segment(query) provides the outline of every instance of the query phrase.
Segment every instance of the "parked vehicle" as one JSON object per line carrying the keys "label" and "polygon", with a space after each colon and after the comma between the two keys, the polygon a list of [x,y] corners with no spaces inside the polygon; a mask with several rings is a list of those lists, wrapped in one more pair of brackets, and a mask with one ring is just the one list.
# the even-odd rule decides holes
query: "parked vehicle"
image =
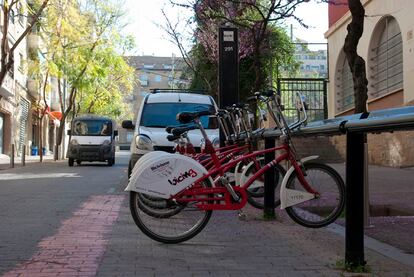
{"label": "parked vehicle", "polygon": [[94,161],[105,162],[105,160],[110,167],[115,163],[115,138],[118,134],[118,130],[115,130],[116,125],[114,121],[107,117],[96,115],[83,115],[76,117],[73,121],[71,130],[68,130],[68,135],[71,136],[68,148],[67,157],[69,166],[73,166],[75,161],[76,161],[79,166],[83,161],[87,161],[92,162]]}
{"label": "parked vehicle", "polygon": [[[217,106],[213,98],[210,96],[187,90],[156,89],[144,97],[137,115],[136,124],[129,120],[122,121],[122,127],[126,129],[134,129],[134,138],[131,143],[131,156],[128,168],[128,176],[130,176],[133,168],[138,159],[148,152],[155,150],[170,152],[174,152],[174,142],[168,141],[167,138],[168,134],[165,129],[169,126],[181,125],[176,118],[177,114],[184,111],[192,112],[197,111],[210,110],[217,111]],[[204,116],[200,119],[208,135],[216,146],[219,146],[219,131],[217,119],[214,117]],[[199,152],[203,139],[200,130],[192,130],[188,132],[188,137]]]}

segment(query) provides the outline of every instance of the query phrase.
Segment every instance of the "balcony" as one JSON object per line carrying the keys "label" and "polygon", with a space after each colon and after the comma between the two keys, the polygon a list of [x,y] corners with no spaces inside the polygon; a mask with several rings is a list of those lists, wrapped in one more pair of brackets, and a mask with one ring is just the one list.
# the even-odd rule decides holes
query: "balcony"
{"label": "balcony", "polygon": [[34,50],[39,49],[40,45],[40,36],[32,33],[27,36],[27,44],[29,48],[30,49]]}
{"label": "balcony", "polygon": [[2,95],[4,97],[10,97],[14,96],[15,92],[14,94],[15,89],[14,80],[9,74],[6,74],[2,84],[0,88],[0,95]]}
{"label": "balcony", "polygon": [[32,95],[35,99],[39,99],[39,85],[37,81],[33,79],[28,79],[27,82],[27,89],[30,95]]}

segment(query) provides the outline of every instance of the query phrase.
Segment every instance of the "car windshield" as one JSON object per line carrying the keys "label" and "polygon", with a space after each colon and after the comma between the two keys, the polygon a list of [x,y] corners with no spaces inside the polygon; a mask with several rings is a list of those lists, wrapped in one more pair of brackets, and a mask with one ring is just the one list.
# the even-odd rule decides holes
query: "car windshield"
{"label": "car windshield", "polygon": [[85,136],[107,136],[111,135],[112,131],[112,124],[110,121],[104,120],[75,120],[73,124],[73,129],[72,134],[74,135]]}
{"label": "car windshield", "polygon": [[[150,127],[163,128],[170,126],[180,125],[181,123],[176,120],[176,115],[181,112],[190,112],[210,110],[214,107],[211,105],[205,104],[183,103],[147,103],[144,107],[143,112],[141,118],[140,126]],[[204,128],[210,129],[214,129],[218,128],[217,123],[215,117],[203,116],[199,118]]]}

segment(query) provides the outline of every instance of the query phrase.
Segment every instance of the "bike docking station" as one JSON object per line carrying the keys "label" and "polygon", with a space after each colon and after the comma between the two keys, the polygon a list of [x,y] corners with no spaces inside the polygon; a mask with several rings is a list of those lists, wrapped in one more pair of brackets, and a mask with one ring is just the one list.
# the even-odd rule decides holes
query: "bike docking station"
{"label": "bike docking station", "polygon": [[[364,147],[367,142],[366,138],[368,133],[375,133],[414,130],[414,106],[407,106],[407,107],[388,109],[356,114],[312,122],[291,132],[292,136],[310,137],[323,136],[346,135],[346,187],[345,244],[345,263],[354,266],[358,266],[365,265],[364,250],[364,182],[367,173],[365,169],[366,156]],[[275,211],[274,200],[274,172],[270,170],[265,174],[264,194],[264,214],[269,216],[274,215]],[[281,136],[280,130],[270,129],[266,129],[260,135],[265,141],[265,148],[271,148],[275,146],[275,140]],[[265,154],[265,163],[272,161],[275,156],[275,152]]]}

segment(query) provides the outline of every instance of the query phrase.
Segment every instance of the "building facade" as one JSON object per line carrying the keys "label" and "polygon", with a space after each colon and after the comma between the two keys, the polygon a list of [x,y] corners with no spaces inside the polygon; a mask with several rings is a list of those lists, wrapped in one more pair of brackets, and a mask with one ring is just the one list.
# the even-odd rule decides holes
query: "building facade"
{"label": "building facade", "polygon": [[[26,39],[18,45],[13,54],[14,63],[12,69],[7,72],[4,80],[0,88],[0,154],[10,155],[12,150],[14,144],[16,152],[21,153],[27,137],[30,115],[30,109],[31,97],[27,92],[26,86],[27,78],[25,62],[27,59],[27,42]],[[2,39],[6,34],[9,47],[15,43],[18,38],[26,28],[27,21],[26,16],[17,12],[18,7],[15,7],[9,19],[9,25],[8,34],[0,33]],[[1,22],[4,15],[1,12]],[[24,3],[19,3],[21,7]]]}
{"label": "building facade", "polygon": [[[55,134],[56,128],[59,124],[57,113],[53,115],[52,111],[60,112],[59,100],[57,90],[57,80],[52,77],[48,77],[49,86],[46,94],[47,110],[44,103],[39,83],[45,80],[36,80],[29,75],[29,65],[32,58],[40,58],[40,51],[42,43],[37,31],[33,28],[29,34],[19,43],[13,54],[14,66],[7,74],[0,88],[0,155],[12,156],[12,146],[14,146],[14,155],[21,155],[24,149],[27,155],[34,154],[31,149],[36,147],[39,154],[40,146],[40,139],[42,136],[42,145],[44,154],[53,151],[53,146],[55,142]],[[19,16],[11,16],[9,22],[9,31],[7,35],[9,46],[13,45],[27,27],[27,16],[16,10],[25,11],[21,7],[20,0],[18,5],[14,14]],[[3,37],[1,32],[0,36]]]}
{"label": "building facade", "polygon": [[327,51],[326,49],[322,50],[310,50],[306,41],[300,40],[295,41],[295,60],[299,62],[299,77],[306,78],[328,78],[328,66]]}
{"label": "building facade", "polygon": [[[414,1],[408,0],[362,0],[366,13],[364,24],[364,32],[358,46],[358,54],[366,61],[367,77],[369,82],[368,87],[368,111],[405,106],[414,104],[414,41],[413,36],[414,20],[410,13],[414,8]],[[345,115],[354,113],[354,96],[352,75],[343,50],[344,41],[347,34],[347,26],[351,20],[351,15],[348,9],[346,0],[336,0],[336,4],[329,4],[329,30],[325,33],[329,47],[329,74],[330,78],[328,98],[329,117]],[[414,132],[397,132],[392,134],[369,135],[368,139],[370,163],[392,166],[414,166]],[[343,139],[334,138],[334,142],[343,150]]]}
{"label": "building facade", "polygon": [[[132,94],[127,96],[125,100],[130,106],[131,111],[134,116],[133,122],[135,122],[138,110],[139,110],[141,103],[147,93],[154,89],[175,89],[186,88],[190,85],[190,80],[182,77],[186,67],[186,65],[182,58],[176,57],[174,55],[171,57],[143,56],[130,56],[126,57],[128,64],[135,69],[136,81]],[[121,148],[124,145],[128,147],[133,136],[133,132],[122,129],[119,132],[119,144]]]}

